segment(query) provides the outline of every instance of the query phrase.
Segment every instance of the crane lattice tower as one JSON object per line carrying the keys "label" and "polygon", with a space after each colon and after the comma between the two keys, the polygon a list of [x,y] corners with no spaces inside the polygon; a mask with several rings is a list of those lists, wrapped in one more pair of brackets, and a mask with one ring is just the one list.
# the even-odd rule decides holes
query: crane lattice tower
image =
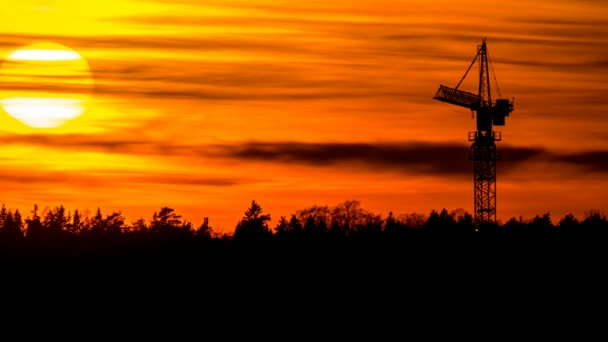
{"label": "crane lattice tower", "polygon": [[[468,133],[468,139],[472,144],[470,150],[470,158],[473,162],[474,188],[474,221],[477,227],[481,225],[495,223],[496,219],[496,162],[498,158],[496,147],[496,142],[501,140],[501,132],[493,131],[493,126],[505,126],[505,118],[514,110],[514,99],[498,99],[493,102],[490,85],[490,69],[496,79],[486,45],[485,37],[477,48],[477,54],[455,89],[441,84],[433,99],[470,109],[476,119],[476,131]],[[469,72],[477,62],[479,66],[479,80],[478,93],[476,94],[458,89]],[[498,94],[500,98],[500,91],[497,85]]]}

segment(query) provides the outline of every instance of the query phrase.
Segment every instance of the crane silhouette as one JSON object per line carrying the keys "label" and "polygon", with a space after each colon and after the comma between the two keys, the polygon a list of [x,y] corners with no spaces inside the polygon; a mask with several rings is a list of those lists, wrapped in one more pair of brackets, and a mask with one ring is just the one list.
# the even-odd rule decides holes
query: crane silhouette
{"label": "crane silhouette", "polygon": [[[470,158],[474,163],[474,219],[477,227],[496,222],[496,163],[497,157],[496,142],[502,140],[501,132],[493,132],[493,126],[505,126],[505,118],[514,110],[514,100],[504,99],[498,99],[493,102],[490,84],[490,69],[495,81],[496,79],[486,45],[486,38],[482,39],[482,44],[477,46],[477,53],[471,64],[458,84],[453,88],[444,85],[440,86],[433,99],[470,109],[476,118],[476,131],[469,132],[468,139],[472,143],[470,151]],[[475,63],[479,63],[479,80],[478,93],[476,94],[458,89]],[[501,96],[500,91],[497,85],[498,95]]]}

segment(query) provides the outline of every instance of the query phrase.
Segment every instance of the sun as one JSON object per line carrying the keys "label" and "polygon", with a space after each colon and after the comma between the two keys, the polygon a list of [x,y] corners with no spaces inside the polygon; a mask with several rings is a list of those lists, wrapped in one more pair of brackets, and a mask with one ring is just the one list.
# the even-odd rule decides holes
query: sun
{"label": "sun", "polygon": [[52,42],[38,42],[33,44],[16,49],[6,56],[0,66],[0,103],[4,111],[27,126],[35,128],[52,128],[60,126],[66,122],[81,115],[86,110],[86,103],[89,99],[93,85],[93,80],[88,62],[76,51],[64,45]]}

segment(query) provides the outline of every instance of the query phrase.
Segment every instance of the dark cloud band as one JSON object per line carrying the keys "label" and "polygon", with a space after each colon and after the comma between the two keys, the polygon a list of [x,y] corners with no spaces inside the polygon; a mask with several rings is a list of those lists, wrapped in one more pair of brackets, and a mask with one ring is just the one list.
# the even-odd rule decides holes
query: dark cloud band
{"label": "dark cloud band", "polygon": [[[469,146],[459,143],[443,143],[412,141],[389,143],[366,143],[362,142],[342,143],[325,142],[307,143],[290,141],[282,142],[247,142],[231,144],[197,145],[188,145],[156,142],[133,139],[116,139],[100,136],[90,136],[77,134],[56,136],[56,135],[34,134],[30,135],[4,135],[0,137],[0,143],[7,145],[13,144],[34,145],[65,150],[92,151],[115,154],[195,159],[225,159],[243,162],[280,164],[294,166],[309,166],[364,169],[362,170],[400,172],[424,175],[470,177],[472,165],[469,159]],[[500,171],[507,173],[518,166],[533,162],[571,165],[583,171],[598,173],[608,173],[608,150],[594,150],[569,153],[561,153],[542,148],[507,145],[499,145],[498,150],[501,157],[498,163]],[[225,183],[225,180],[214,181],[210,183]]]}

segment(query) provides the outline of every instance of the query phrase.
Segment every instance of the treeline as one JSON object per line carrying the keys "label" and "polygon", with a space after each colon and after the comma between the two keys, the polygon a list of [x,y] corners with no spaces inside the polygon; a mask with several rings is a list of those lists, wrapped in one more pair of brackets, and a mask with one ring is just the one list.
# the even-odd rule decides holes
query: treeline
{"label": "treeline", "polygon": [[41,213],[36,205],[25,219],[20,211],[8,209],[4,204],[0,210],[0,247],[2,253],[24,253],[30,255],[49,253],[80,255],[138,254],[164,252],[169,253],[201,253],[249,247],[275,247],[292,251],[312,246],[320,250],[346,247],[417,248],[421,246],[463,246],[475,244],[517,243],[521,245],[534,245],[551,243],[570,244],[585,242],[604,242],[608,236],[608,219],[598,211],[589,211],[582,220],[570,214],[554,221],[548,212],[528,220],[513,217],[503,224],[476,226],[470,213],[462,209],[433,211],[427,214],[378,215],[362,208],[359,201],[346,201],[335,206],[315,206],[299,210],[288,217],[282,216],[274,226],[270,226],[271,218],[256,201],[252,201],[232,233],[219,234],[214,232],[206,217],[198,226],[186,220],[171,207],[161,207],[148,221],[142,218],[133,222],[127,222],[121,212],[112,212],[104,215],[99,208],[92,216],[82,214],[78,209],[70,213],[62,205]]}

